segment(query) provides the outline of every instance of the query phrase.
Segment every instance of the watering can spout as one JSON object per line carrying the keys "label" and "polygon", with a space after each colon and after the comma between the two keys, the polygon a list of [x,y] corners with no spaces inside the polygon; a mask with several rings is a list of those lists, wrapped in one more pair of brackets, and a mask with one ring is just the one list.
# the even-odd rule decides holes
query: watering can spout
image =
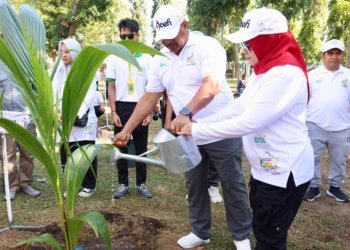
{"label": "watering can spout", "polygon": [[160,166],[166,168],[169,172],[176,173],[181,173],[186,172],[192,169],[198,165],[202,159],[197,146],[193,140],[191,136],[180,136],[176,137],[167,130],[162,128],[155,137],[153,141],[157,147],[160,153],[161,160],[152,159],[145,157],[138,156],[126,154],[121,153],[117,148],[113,148],[112,159],[114,162],[119,159],[124,158],[122,159],[132,160],[149,164]]}
{"label": "watering can spout", "polygon": [[148,164],[152,164],[160,166],[165,167],[165,163],[162,161],[145,157],[133,155],[121,153],[118,148],[114,147],[112,153],[112,161],[115,162],[120,159],[124,159],[129,160],[140,162]]}

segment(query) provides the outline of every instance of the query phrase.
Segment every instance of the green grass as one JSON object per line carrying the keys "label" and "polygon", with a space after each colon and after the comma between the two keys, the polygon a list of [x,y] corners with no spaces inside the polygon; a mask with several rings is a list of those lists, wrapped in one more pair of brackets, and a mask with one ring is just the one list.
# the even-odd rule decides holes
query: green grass
{"label": "green grass", "polygon": [[[183,235],[189,233],[190,227],[187,218],[187,203],[185,197],[186,193],[183,176],[179,174],[171,174],[162,168],[154,166],[148,166],[147,185],[155,196],[151,199],[147,200],[139,196],[135,189],[135,168],[130,168],[129,175],[131,191],[124,199],[118,200],[112,199],[112,195],[118,185],[116,170],[111,163],[109,151],[103,150],[98,157],[98,168],[97,191],[88,199],[78,198],[77,211],[85,211],[98,210],[115,212],[125,214],[135,214],[158,219],[166,225],[166,229],[171,232],[174,249],[176,249],[176,240]],[[288,241],[288,249],[296,250],[303,249],[349,249],[349,233],[350,224],[348,214],[350,213],[349,204],[340,204],[329,200],[322,196],[325,202],[329,202],[332,208],[328,209],[327,204],[313,203],[303,203],[290,231]],[[47,225],[58,220],[58,216],[51,186],[48,182],[37,182],[38,179],[48,178],[42,166],[36,164],[33,186],[42,192],[39,198],[32,199],[19,192],[12,204],[15,225]],[[226,250],[235,249],[226,225],[224,203],[212,204],[212,226],[213,234],[210,244],[204,249],[215,250]],[[0,225],[7,225],[7,219],[5,202],[1,200],[0,211]],[[160,128],[160,121],[151,123],[149,148],[154,147],[151,142],[154,135]],[[249,176],[249,167],[247,161],[244,157],[243,164],[244,173],[247,180]],[[10,240],[11,234],[0,235],[0,240]],[[152,157],[158,157],[154,153]],[[4,195],[2,189],[0,195]]]}

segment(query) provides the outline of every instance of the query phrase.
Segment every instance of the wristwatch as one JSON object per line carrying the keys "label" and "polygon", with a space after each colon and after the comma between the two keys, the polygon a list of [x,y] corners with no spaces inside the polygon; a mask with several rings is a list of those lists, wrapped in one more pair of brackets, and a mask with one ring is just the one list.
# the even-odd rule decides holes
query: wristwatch
{"label": "wristwatch", "polygon": [[180,114],[187,116],[191,119],[189,120],[192,120],[193,114],[191,110],[189,108],[185,107],[181,109]]}

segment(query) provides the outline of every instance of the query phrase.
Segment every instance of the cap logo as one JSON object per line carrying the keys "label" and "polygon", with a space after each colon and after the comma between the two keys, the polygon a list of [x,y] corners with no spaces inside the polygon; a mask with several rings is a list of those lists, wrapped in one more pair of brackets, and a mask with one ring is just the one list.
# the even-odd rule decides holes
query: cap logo
{"label": "cap logo", "polygon": [[156,25],[156,27],[158,30],[162,28],[164,28],[168,26],[172,25],[170,18],[169,18],[164,22],[158,22],[157,20]]}
{"label": "cap logo", "polygon": [[242,29],[243,28],[247,28],[248,30],[250,23],[251,20],[249,19],[246,21],[242,21],[241,24]]}
{"label": "cap logo", "polygon": [[264,23],[262,21],[258,26],[258,28],[259,32],[260,32],[264,31],[265,27]]}

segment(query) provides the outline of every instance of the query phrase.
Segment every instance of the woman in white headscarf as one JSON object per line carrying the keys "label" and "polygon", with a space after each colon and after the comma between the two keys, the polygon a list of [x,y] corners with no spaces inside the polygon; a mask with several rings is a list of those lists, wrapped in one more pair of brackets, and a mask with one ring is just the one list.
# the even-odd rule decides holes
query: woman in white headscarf
{"label": "woman in white headscarf", "polygon": [[[86,127],[81,127],[73,126],[69,140],[69,145],[72,152],[80,146],[88,144],[95,144],[95,142],[97,131],[97,118],[93,106],[93,102],[96,90],[95,79],[94,79],[77,114],[78,118],[82,118],[88,111],[88,121]],[[62,53],[62,57],[52,82],[54,94],[58,104],[61,108],[61,102],[63,95],[63,90],[66,83],[66,79],[73,63],[78,54],[82,49],[80,44],[74,39],[69,38],[59,42],[59,53]],[[92,163],[92,167],[88,169],[82,184],[82,189],[79,193],[79,196],[84,197],[90,197],[96,189],[97,165],[97,158],[95,158]],[[67,155],[63,145],[60,150],[61,158],[61,162],[63,169],[67,161]]]}

